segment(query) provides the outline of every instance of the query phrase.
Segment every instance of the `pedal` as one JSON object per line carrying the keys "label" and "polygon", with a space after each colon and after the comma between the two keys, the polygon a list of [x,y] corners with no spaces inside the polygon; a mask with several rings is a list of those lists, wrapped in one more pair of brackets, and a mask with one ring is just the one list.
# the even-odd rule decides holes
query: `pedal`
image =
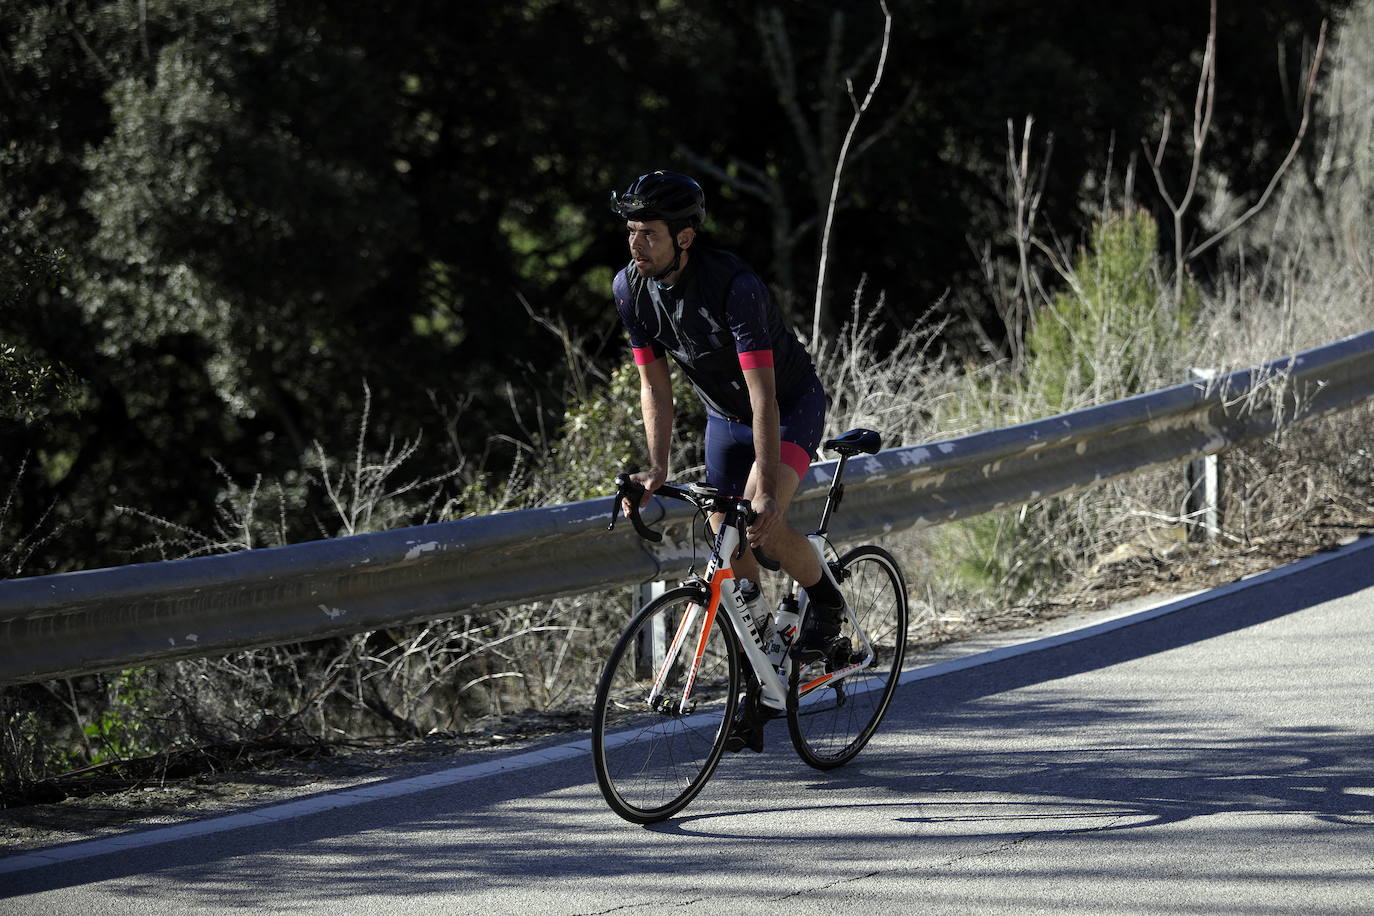
{"label": "pedal", "polygon": [[732,726],[724,747],[725,751],[735,753],[747,748],[757,753],[761,753],[763,748],[762,721],[748,721],[741,717],[737,717]]}
{"label": "pedal", "polygon": [[825,654],[827,665],[827,672],[832,672],[850,666],[852,655],[852,643],[848,637],[840,636],[831,641]]}
{"label": "pedal", "polygon": [[761,753],[763,749],[763,722],[782,714],[758,702],[758,689],[756,685],[749,690],[740,704],[732,721],[724,748],[727,752],[735,753],[747,748],[757,753]]}
{"label": "pedal", "polygon": [[785,709],[776,709],[763,702],[758,685],[754,683],[741,699],[738,709],[746,712],[754,719],[761,722],[784,716],[786,713]]}

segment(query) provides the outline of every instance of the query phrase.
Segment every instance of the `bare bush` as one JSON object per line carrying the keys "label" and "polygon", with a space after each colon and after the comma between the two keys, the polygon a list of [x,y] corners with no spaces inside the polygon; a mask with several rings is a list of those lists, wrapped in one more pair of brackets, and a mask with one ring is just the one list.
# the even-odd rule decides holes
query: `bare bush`
{"label": "bare bush", "polygon": [[[1318,100],[1321,154],[1307,171],[1288,169],[1274,187],[1272,205],[1239,228],[1219,205],[1223,272],[1212,290],[1190,287],[1181,265],[1162,262],[1148,218],[1130,199],[1104,204],[1094,236],[1074,260],[1059,240],[1036,238],[1035,186],[1043,172],[1029,166],[1030,120],[1019,148],[1009,133],[1009,209],[1017,260],[984,266],[1008,326],[1026,333],[985,364],[956,364],[940,345],[950,329],[938,324],[906,328],[892,341],[883,296],[856,290],[849,323],[817,349],[817,367],[832,397],[830,431],[861,425],[881,430],[890,446],[924,443],[1027,421],[1184,381],[1190,365],[1227,372],[1374,326],[1374,3],[1354,7],[1335,39],[1329,91]],[[568,597],[368,633],[96,677],[0,691],[0,757],[5,779],[33,780],[57,766],[185,744],[251,740],[337,741],[463,731],[479,718],[527,709],[584,708],[607,648],[630,609],[628,593]],[[636,378],[630,365],[602,377],[559,323],[530,315],[564,341],[576,383],[563,425],[555,432],[530,424],[511,470],[498,480],[459,455],[449,473],[424,479],[407,476],[406,463],[424,445],[417,439],[374,446],[370,399],[365,398],[353,455],[338,460],[316,446],[298,474],[283,481],[225,481],[214,530],[201,533],[162,522],[151,548],[159,557],[188,556],[284,543],[312,494],[329,510],[310,520],[327,537],[605,495],[611,474],[642,459]],[[1052,595],[1128,548],[1177,544],[1185,521],[1183,468],[1158,469],[1081,492],[899,537],[892,546],[908,571],[919,637]],[[1252,549],[1278,533],[1374,516],[1374,451],[1367,440],[1374,407],[1366,406],[1280,431],[1223,456],[1222,549]],[[680,387],[674,476],[689,479],[702,461],[692,397]],[[1231,409],[1244,410],[1263,398],[1292,399],[1281,374]],[[12,570],[31,550],[37,534],[0,550],[0,560]],[[64,752],[43,757],[32,749],[59,745]],[[1058,293],[1042,285],[1047,276],[1061,277]]]}
{"label": "bare bush", "polygon": [[[1198,182],[1218,183],[1206,173],[1203,155],[1211,118],[1214,30],[1204,56],[1195,114],[1190,185],[1176,201],[1156,171],[1168,132],[1150,161],[1175,224],[1175,264],[1158,257],[1153,237],[1112,236],[1112,224],[1136,225],[1144,216],[1133,206],[1129,168],[1119,215],[1111,213],[1109,193],[1087,253],[1071,266],[1058,239],[1025,238],[1028,182],[1025,152],[1009,137],[1008,211],[1022,256],[1020,263],[984,264],[992,289],[1006,300],[1003,314],[1016,315],[1030,285],[992,280],[1036,275],[1048,268],[1061,277],[1065,291],[1048,296],[1031,318],[1020,358],[986,367],[946,402],[942,433],[1008,425],[1186,381],[1188,367],[1207,367],[1225,374],[1371,327],[1374,317],[1367,246],[1349,242],[1368,237],[1373,122],[1374,58],[1368,51],[1374,4],[1365,3],[1350,15],[1339,32],[1327,96],[1314,97],[1315,77],[1323,60],[1324,31],[1305,63],[1306,81],[1293,92],[1294,110],[1301,116],[1291,150],[1259,201],[1247,208],[1217,203],[1202,245],[1183,249],[1178,227]],[[950,588],[947,599],[990,609],[1052,593],[1125,544],[1177,541],[1185,516],[1183,471],[1167,469],[953,525],[933,535],[937,568]],[[1224,456],[1224,543],[1252,544],[1259,531],[1307,524],[1366,488],[1368,465],[1359,442],[1365,415],[1357,411],[1281,431]],[[1243,411],[1271,398],[1283,423],[1291,419],[1293,393],[1281,373],[1229,409]],[[1221,244],[1222,276],[1211,290],[1191,286],[1185,267],[1190,257]],[[1317,166],[1305,172],[1291,167],[1315,109],[1321,112]],[[1033,248],[1047,263],[1028,265],[1024,254]]]}

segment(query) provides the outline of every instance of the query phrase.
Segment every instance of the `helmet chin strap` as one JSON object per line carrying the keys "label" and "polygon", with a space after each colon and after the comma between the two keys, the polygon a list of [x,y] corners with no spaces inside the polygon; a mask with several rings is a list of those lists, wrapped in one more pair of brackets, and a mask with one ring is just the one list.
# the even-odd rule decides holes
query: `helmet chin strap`
{"label": "helmet chin strap", "polygon": [[665,270],[650,278],[661,285],[664,278],[672,274],[680,269],[681,256],[684,250],[677,242],[677,235],[673,234],[671,239],[674,251],[674,258]]}
{"label": "helmet chin strap", "polygon": [[680,269],[680,258],[681,250],[675,245],[675,257],[665,270],[651,278],[651,279],[663,286],[662,280]]}

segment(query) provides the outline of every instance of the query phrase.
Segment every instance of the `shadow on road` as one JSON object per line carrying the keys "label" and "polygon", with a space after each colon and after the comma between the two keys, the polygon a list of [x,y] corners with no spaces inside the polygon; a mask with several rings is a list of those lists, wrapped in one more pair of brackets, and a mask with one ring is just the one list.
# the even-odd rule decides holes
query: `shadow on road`
{"label": "shadow on road", "polygon": [[[269,908],[290,892],[317,902],[477,891],[575,878],[668,874],[744,886],[759,873],[746,851],[760,840],[776,840],[782,821],[792,838],[827,843],[836,809],[872,811],[867,828],[844,835],[847,855],[889,856],[891,844],[1022,836],[1042,834],[1112,834],[1219,814],[1302,815],[1338,827],[1374,828],[1374,736],[1367,727],[1349,728],[1322,722],[1296,722],[1254,734],[1209,737],[1205,719],[1164,715],[1149,693],[1087,699],[1051,682],[1198,643],[1374,586],[1369,549],[1339,560],[1217,600],[1075,643],[909,685],[898,697],[892,724],[926,742],[918,753],[879,742],[847,769],[819,775],[793,759],[783,727],[772,728],[768,755],[730,758],[718,773],[720,797],[744,795],[771,770],[779,779],[805,782],[815,803],[788,810],[755,805],[724,811],[710,801],[713,785],[685,816],[648,830],[629,827],[605,810],[585,759],[516,774],[499,785],[467,784],[285,822],[0,877],[0,898],[129,877],[101,890],[108,897],[156,899],[174,881],[180,902],[225,908]],[[1112,742],[1084,742],[1094,729]],[[996,735],[1020,736],[999,750]],[[541,778],[535,795],[526,780]]]}

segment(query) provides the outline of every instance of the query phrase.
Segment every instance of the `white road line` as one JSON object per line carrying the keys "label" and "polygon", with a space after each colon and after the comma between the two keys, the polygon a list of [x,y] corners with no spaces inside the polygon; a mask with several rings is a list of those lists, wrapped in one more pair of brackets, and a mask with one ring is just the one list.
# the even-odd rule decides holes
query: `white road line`
{"label": "white road line", "polygon": [[[379,801],[579,758],[591,754],[590,737],[493,760],[407,778],[380,781],[210,819],[37,850],[0,859],[0,875],[93,858],[101,855],[164,844],[313,815],[326,811]],[[1174,599],[1089,626],[910,670],[899,678],[902,684],[928,679],[1071,643],[1189,608],[1254,585],[1288,576],[1374,546],[1374,538],[1367,538],[1338,550],[1325,553],[1216,589]]]}
{"label": "white road line", "polygon": [[379,781],[344,790],[339,790],[225,816],[163,828],[155,828],[103,839],[32,851],[0,860],[0,874],[16,872],[50,865],[87,859],[106,854],[220,833],[244,827],[256,826],[308,816],[326,811],[389,799],[581,757],[590,753],[590,737],[581,740],[498,759],[403,779]]}
{"label": "white road line", "polygon": [[954,672],[989,664],[1086,639],[1190,608],[1260,584],[1280,579],[1374,547],[1374,537],[1362,539],[1344,547],[1314,555],[1286,566],[1264,572],[1217,588],[1168,599],[1140,610],[1126,612],[1118,616],[1092,625],[927,666],[906,671],[899,680],[903,684],[938,677]]}

